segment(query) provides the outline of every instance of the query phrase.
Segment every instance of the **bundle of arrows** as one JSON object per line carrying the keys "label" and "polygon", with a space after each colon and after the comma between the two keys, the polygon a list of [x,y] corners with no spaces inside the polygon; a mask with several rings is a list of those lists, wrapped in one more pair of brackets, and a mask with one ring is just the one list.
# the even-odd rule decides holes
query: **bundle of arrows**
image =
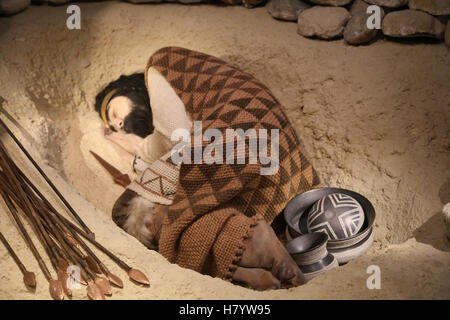
{"label": "bundle of arrows", "polygon": [[[94,239],[94,235],[44,172],[2,120],[0,118],[0,123],[6,131],[63,203],[81,228],[60,213],[54,207],[16,164],[12,159],[0,139],[0,194],[18,230],[37,261],[39,266],[48,282],[51,297],[56,300],[63,300],[65,295],[72,297],[71,281],[77,281],[79,285],[86,286],[87,296],[94,300],[103,300],[107,296],[113,295],[111,285],[123,289],[123,282],[119,277],[111,273],[107,267],[86,243],[88,242],[106,255],[128,273],[130,280],[139,285],[150,286],[149,281],[145,274],[138,270],[131,267]],[[0,240],[23,273],[23,280],[26,286],[36,287],[36,281],[35,274],[27,269],[4,236],[0,232]],[[53,271],[46,264],[24,225],[25,218],[28,222],[49,258]],[[74,276],[74,270],[79,270],[79,277]]]}

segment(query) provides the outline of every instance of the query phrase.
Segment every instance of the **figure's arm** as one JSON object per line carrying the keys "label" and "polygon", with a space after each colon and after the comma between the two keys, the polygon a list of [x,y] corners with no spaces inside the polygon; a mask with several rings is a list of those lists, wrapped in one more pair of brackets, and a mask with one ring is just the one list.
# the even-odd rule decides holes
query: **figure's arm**
{"label": "figure's arm", "polygon": [[134,134],[114,132],[108,128],[106,128],[105,131],[105,138],[113,142],[129,153],[134,156],[136,152],[135,147],[144,140],[144,139]]}

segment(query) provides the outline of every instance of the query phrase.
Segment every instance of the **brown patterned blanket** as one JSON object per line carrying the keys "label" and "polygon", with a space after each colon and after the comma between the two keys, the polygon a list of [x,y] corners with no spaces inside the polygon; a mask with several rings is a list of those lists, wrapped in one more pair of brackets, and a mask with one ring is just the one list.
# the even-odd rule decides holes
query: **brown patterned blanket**
{"label": "brown patterned blanket", "polygon": [[[267,141],[269,152],[271,148],[271,129],[279,129],[279,167],[275,174],[262,175],[261,170],[264,166],[259,162],[250,164],[249,139],[245,140],[245,164],[208,164],[182,163],[174,201],[170,206],[168,215],[164,221],[159,241],[159,252],[171,262],[196,271],[230,280],[243,252],[243,240],[251,236],[252,228],[258,219],[265,219],[269,224],[283,210],[289,200],[298,194],[318,186],[319,182],[318,176],[302,152],[297,136],[276,98],[272,95],[267,87],[250,75],[213,56],[179,47],[165,47],[152,54],[147,66],[157,69],[167,80],[185,105],[187,110],[193,121],[201,121],[203,131],[213,128],[220,130],[225,138],[226,129],[268,129]],[[226,150],[227,138],[221,142]]]}

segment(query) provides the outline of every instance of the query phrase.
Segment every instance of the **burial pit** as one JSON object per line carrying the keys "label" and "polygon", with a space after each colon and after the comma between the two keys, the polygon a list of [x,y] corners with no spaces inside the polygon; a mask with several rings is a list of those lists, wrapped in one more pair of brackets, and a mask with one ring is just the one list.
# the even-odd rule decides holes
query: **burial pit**
{"label": "burial pit", "polygon": [[[369,46],[353,47],[345,44],[344,40],[319,41],[297,36],[295,24],[272,19],[263,7],[248,9],[238,6],[162,4],[141,5],[110,1],[95,3],[78,3],[82,15],[80,31],[66,28],[66,7],[32,6],[19,15],[0,19],[0,116],[39,162],[102,243],[128,263],[144,271],[152,282],[149,288],[138,286],[127,280],[126,273],[102,254],[107,265],[126,282],[123,289],[114,288],[112,299],[362,299],[450,298],[450,249],[441,212],[444,205],[450,201],[450,107],[450,51],[443,43],[415,42],[399,42],[382,39]],[[298,134],[309,158],[321,177],[323,185],[354,190],[371,200],[376,210],[375,242],[367,254],[316,278],[303,286],[286,290],[259,292],[244,288],[173,265],[155,251],[151,251],[116,226],[111,219],[111,210],[115,200],[123,191],[88,151],[93,150],[122,171],[133,175],[130,164],[122,160],[120,151],[103,137],[103,124],[94,109],[95,94],[104,86],[121,75],[144,70],[147,60],[154,51],[168,45],[184,47],[217,56],[250,73],[263,82],[280,101]],[[50,299],[46,281],[35,260],[22,239],[2,203],[0,213],[0,229],[30,268],[37,274],[38,287],[34,292],[26,289],[21,281],[21,273],[4,248],[0,246],[0,267],[1,273],[0,299]],[[381,269],[381,289],[368,289],[366,282],[373,264]],[[50,190],[18,150],[14,155],[49,195]],[[1,139],[13,150],[17,150],[3,130]],[[83,290],[74,294],[74,298],[87,298]]]}

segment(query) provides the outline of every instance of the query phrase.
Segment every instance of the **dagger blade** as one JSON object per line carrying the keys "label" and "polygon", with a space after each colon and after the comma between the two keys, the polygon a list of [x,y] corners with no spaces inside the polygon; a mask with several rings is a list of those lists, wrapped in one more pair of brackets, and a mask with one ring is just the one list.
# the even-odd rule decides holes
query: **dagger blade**
{"label": "dagger blade", "polygon": [[122,173],[117,169],[97,154],[91,150],[89,150],[90,152],[99,162],[110,174],[114,179],[115,182],[125,187],[131,182],[127,174]]}

